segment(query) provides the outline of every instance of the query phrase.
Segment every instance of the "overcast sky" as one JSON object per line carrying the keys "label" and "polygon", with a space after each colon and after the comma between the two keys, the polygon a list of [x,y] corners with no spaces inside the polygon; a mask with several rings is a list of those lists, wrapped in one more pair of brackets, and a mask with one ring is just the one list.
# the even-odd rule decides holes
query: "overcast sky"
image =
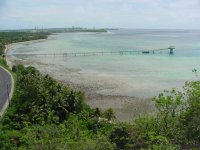
{"label": "overcast sky", "polygon": [[93,27],[99,28],[103,27],[124,28],[146,28],[150,29],[155,28],[172,28],[179,29],[177,28],[186,29],[200,29],[200,0],[0,0],[0,29],[34,28],[35,26],[47,28],[48,27],[70,27],[74,26],[94,28]]}

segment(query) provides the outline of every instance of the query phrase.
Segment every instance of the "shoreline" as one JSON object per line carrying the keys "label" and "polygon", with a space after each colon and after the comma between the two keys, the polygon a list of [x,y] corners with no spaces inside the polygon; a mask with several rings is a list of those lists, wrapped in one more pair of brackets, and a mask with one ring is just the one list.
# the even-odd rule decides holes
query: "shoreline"
{"label": "shoreline", "polygon": [[[154,103],[151,98],[144,98],[132,96],[115,95],[107,94],[100,94],[95,92],[95,91],[98,86],[96,82],[96,86],[87,86],[89,85],[78,83],[80,84],[75,83],[72,81],[66,79],[60,79],[59,75],[56,75],[57,70],[51,71],[55,73],[50,73],[44,69],[41,69],[48,65],[39,63],[40,67],[36,66],[38,65],[32,65],[35,67],[43,74],[47,74],[58,81],[60,83],[71,88],[76,91],[80,91],[84,93],[85,95],[85,101],[91,108],[95,108],[97,107],[103,110],[105,110],[109,108],[111,108],[115,111],[116,115],[116,117],[119,121],[123,121],[130,122],[138,117],[146,115],[146,114],[151,115],[155,113],[155,107]],[[99,87],[101,88],[105,88],[106,90],[106,87]]]}
{"label": "shoreline", "polygon": [[[46,41],[49,37],[49,35],[47,39],[43,39],[33,40],[20,42],[7,44],[5,46],[5,51],[4,49],[5,56],[5,60],[9,68],[12,69],[13,64],[16,64],[12,62],[9,57],[8,52],[12,46],[13,46],[17,44],[23,44],[21,43],[30,44],[33,42],[41,42]],[[12,56],[11,54],[10,56]]]}
{"label": "shoreline", "polygon": [[[6,60],[10,67],[12,68],[13,63],[14,64],[18,64],[29,65],[33,66],[39,70],[42,74],[48,74],[62,84],[71,88],[76,91],[80,91],[84,93],[86,98],[86,102],[89,106],[93,108],[97,107],[103,110],[110,108],[111,108],[115,111],[117,119],[120,121],[131,121],[136,118],[146,114],[152,114],[155,112],[155,108],[154,104],[151,99],[153,98],[143,98],[131,96],[116,95],[102,94],[96,93],[94,92],[95,86],[99,86],[95,85],[91,87],[90,86],[79,83],[79,84],[75,83],[69,79],[68,81],[65,77],[65,79],[60,79],[60,77],[56,75],[56,71],[51,70],[50,72],[44,69],[48,66],[49,67],[48,65],[37,61],[31,60],[26,61],[22,60],[16,60],[15,57],[13,61],[12,55],[8,56],[6,55]],[[13,43],[11,44],[6,45],[6,54],[7,54],[12,45],[19,44],[17,43]],[[42,40],[33,40],[36,42],[40,42]],[[26,42],[19,42],[22,43],[28,43],[32,41],[28,41]],[[68,73],[70,73],[70,70],[68,70]],[[47,39],[42,39],[45,40]],[[104,88],[106,87],[101,87]]]}
{"label": "shoreline", "polygon": [[[97,85],[91,86],[86,85],[80,83],[78,84],[65,78],[65,75],[61,75],[66,79],[64,79],[59,75],[57,74],[57,70],[51,70],[48,68],[53,66],[46,65],[39,62],[29,61],[24,62],[19,60],[20,61],[16,61],[17,64],[29,65],[33,66],[39,70],[43,75],[47,74],[58,81],[60,83],[71,88],[72,89],[76,91],[80,91],[84,93],[85,95],[85,101],[90,107],[95,108],[97,107],[103,110],[105,110],[109,108],[111,108],[115,111],[117,119],[120,121],[127,121],[129,122],[141,116],[148,114],[150,114],[150,115],[155,113],[155,107],[152,98],[144,98],[132,96],[114,95],[104,94],[100,94],[95,92],[96,88],[98,88],[98,83],[95,84]],[[105,88],[106,90],[106,87],[99,87],[101,88]]]}

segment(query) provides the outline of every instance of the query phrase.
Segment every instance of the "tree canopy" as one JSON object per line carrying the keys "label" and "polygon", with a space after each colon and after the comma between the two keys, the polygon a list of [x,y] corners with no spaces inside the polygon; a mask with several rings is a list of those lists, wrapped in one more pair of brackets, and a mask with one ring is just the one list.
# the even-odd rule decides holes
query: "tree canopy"
{"label": "tree canopy", "polygon": [[120,122],[116,120],[113,110],[109,109],[103,112],[100,108],[91,109],[84,101],[85,98],[83,93],[74,91],[68,87],[62,85],[48,75],[43,75],[33,67],[25,67],[19,64],[14,70],[17,76],[14,96],[12,102],[5,115],[1,118],[0,129],[0,147],[3,149],[75,149],[98,149],[96,150],[109,149],[157,149],[198,149],[200,146],[200,98],[200,81],[188,82],[184,87],[185,92],[178,92],[174,90],[168,91],[160,94],[154,98],[155,105],[157,109],[157,113],[152,116],[147,115],[134,120],[132,123]]}

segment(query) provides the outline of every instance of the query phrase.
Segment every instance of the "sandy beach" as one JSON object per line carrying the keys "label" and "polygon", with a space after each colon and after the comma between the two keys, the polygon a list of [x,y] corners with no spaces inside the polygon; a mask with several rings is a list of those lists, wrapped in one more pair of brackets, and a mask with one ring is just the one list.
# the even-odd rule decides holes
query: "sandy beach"
{"label": "sandy beach", "polygon": [[[107,88],[108,92],[116,87],[111,87],[108,85],[106,86],[107,79],[97,80],[96,81],[89,84],[78,82],[83,79],[80,76],[80,75],[77,70],[67,69],[62,70],[64,69],[62,67],[49,65],[39,62],[35,61],[23,60],[16,60],[12,57],[8,57],[7,59],[9,64],[17,64],[30,65],[35,67],[43,74],[48,74],[55,79],[61,83],[65,85],[70,87],[76,91],[80,91],[85,93],[86,101],[86,103],[90,105],[93,108],[97,107],[102,109],[103,110],[107,110],[105,109],[111,108],[115,111],[116,115],[116,118],[121,121],[131,121],[136,118],[146,114],[153,114],[155,111],[154,103],[152,102],[152,98],[145,98],[129,96],[118,95],[110,94],[100,94],[96,91],[103,89],[106,91]],[[77,76],[76,80],[75,81],[74,77]],[[73,75],[73,80],[72,78]]]}
{"label": "sandy beach", "polygon": [[[104,90],[108,89],[110,91],[113,87],[107,86],[100,81],[100,82],[97,81],[88,85],[83,83],[77,83],[76,81],[68,79],[64,74],[70,74],[69,70],[65,70],[65,73],[63,72],[59,74],[59,70],[60,70],[58,66],[54,67],[50,67],[46,65],[39,63],[39,66],[36,62],[37,65],[32,65],[34,66],[38,69],[44,74],[48,74],[57,80],[61,83],[72,88],[73,89],[77,91],[80,91],[85,93],[86,101],[86,103],[90,105],[93,108],[97,107],[102,109],[103,110],[110,108],[114,109],[117,119],[121,121],[131,121],[136,118],[143,115],[148,114],[153,114],[155,111],[154,103],[152,102],[152,98],[144,98],[129,96],[125,96],[110,94],[100,94],[98,93],[99,89],[104,89]],[[71,73],[74,74],[72,71]]]}

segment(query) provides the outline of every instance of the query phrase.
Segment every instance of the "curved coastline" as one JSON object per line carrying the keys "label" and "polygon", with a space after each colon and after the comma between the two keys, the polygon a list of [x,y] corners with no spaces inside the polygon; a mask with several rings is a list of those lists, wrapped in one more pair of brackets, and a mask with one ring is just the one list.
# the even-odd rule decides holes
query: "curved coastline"
{"label": "curved coastline", "polygon": [[13,43],[5,45],[5,51],[4,49],[5,54],[5,58],[6,62],[10,69],[12,69],[12,66],[15,65],[16,62],[13,62],[10,58],[11,55],[12,57],[12,53],[9,57],[8,53],[12,47],[13,46],[19,44],[24,44],[22,43],[26,44],[30,44],[34,42],[42,42],[48,40],[46,39],[39,39],[37,40],[25,41],[21,42]]}
{"label": "curved coastline", "polygon": [[[75,83],[70,80],[66,78],[64,79],[59,77],[59,75],[56,75],[56,71],[49,71],[48,68],[49,67],[47,64],[43,64],[40,62],[33,61],[13,60],[13,58],[11,58],[12,55],[6,57],[7,64],[12,68],[12,65],[15,64],[31,65],[37,68],[40,72],[44,74],[48,74],[57,80],[61,83],[72,88],[77,91],[81,91],[85,93],[87,105],[88,103],[92,108],[98,107],[104,110],[108,108],[112,108],[115,110],[117,119],[121,121],[131,121],[135,118],[142,115],[147,114],[153,114],[155,111],[154,105],[151,99],[152,98],[143,98],[131,96],[116,95],[102,94],[97,93],[90,89],[96,88],[90,86],[79,83]],[[13,44],[6,45],[6,53],[7,55],[12,46],[19,43],[15,43]],[[34,41],[20,42],[21,43],[27,43],[31,44],[33,42],[39,42],[42,40],[34,40]],[[69,71],[70,74],[70,70],[71,69],[67,70]],[[71,71],[72,74],[74,72],[72,71]]]}

